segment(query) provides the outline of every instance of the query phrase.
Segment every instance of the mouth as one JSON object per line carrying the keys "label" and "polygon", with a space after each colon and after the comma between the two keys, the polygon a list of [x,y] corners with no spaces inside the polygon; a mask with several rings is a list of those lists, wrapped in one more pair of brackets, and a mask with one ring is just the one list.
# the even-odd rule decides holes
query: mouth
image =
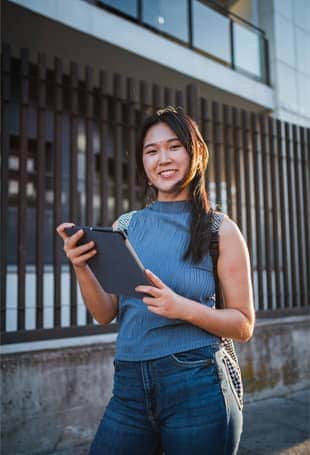
{"label": "mouth", "polygon": [[159,176],[164,178],[168,178],[174,175],[178,171],[175,169],[166,169],[168,170],[164,170],[158,173]]}

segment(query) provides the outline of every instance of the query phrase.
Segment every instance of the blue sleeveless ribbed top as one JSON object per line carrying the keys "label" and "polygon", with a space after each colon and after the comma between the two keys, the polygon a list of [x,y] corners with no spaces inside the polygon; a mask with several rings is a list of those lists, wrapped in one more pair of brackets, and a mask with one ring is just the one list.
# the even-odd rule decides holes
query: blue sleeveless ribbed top
{"label": "blue sleeveless ribbed top", "polygon": [[[128,237],[145,267],[151,270],[166,284],[177,293],[188,298],[214,308],[215,302],[214,298],[215,288],[212,260],[209,254],[198,264],[194,265],[190,262],[183,260],[183,255],[186,250],[190,237],[190,201],[155,201],[149,206],[133,213],[128,228]],[[142,299],[132,298],[119,295],[119,311],[117,319],[120,325],[116,346],[116,359],[121,360],[134,361],[147,360],[220,342],[220,338],[208,332],[182,320],[163,317],[150,312]],[[220,215],[221,222],[224,215]]]}

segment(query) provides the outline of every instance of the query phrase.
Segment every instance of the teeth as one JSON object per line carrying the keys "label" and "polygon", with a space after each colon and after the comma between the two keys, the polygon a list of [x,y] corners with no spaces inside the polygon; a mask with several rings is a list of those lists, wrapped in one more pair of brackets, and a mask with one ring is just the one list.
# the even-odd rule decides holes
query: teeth
{"label": "teeth", "polygon": [[160,175],[165,176],[169,176],[175,173],[177,171],[173,170],[169,170],[167,171],[162,171],[160,174]]}

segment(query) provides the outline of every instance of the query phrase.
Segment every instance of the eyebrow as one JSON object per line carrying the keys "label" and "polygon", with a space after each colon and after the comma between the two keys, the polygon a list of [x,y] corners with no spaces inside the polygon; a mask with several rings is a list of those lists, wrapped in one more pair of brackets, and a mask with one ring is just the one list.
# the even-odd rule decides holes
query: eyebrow
{"label": "eyebrow", "polygon": [[[174,137],[169,139],[165,142],[169,143],[176,140],[180,141],[181,140],[177,137]],[[151,146],[157,146],[158,143],[151,143],[146,145],[142,148],[144,149]]]}

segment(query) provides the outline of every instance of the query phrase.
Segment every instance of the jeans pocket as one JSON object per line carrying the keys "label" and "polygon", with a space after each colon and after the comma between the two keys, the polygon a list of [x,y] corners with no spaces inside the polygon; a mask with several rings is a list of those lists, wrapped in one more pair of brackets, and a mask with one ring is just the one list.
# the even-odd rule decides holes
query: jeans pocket
{"label": "jeans pocket", "polygon": [[171,359],[177,364],[181,366],[193,367],[198,366],[205,366],[215,364],[214,354],[214,350],[209,346],[205,346],[207,347],[203,347],[176,353],[170,355]]}

